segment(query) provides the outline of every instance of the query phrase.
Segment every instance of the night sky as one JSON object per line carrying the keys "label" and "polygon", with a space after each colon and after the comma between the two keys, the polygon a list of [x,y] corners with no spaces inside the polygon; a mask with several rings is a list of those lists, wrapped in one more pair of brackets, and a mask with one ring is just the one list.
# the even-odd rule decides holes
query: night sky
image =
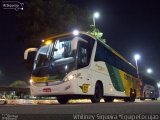
{"label": "night sky", "polygon": [[[152,68],[154,72],[152,76],[157,80],[160,80],[159,72],[160,66],[160,49],[159,51],[160,45],[160,9],[158,0],[127,0],[129,1],[123,0],[97,0],[96,2],[89,0],[68,0],[68,1],[81,7],[87,7],[91,11],[100,11],[100,18],[96,20],[96,26],[103,32],[108,44],[117,51],[130,61],[131,63],[135,64],[133,57],[134,53],[138,53],[141,55],[141,59],[137,62],[140,68],[140,71],[145,71],[145,69],[149,67]],[[27,70],[23,64],[23,59],[24,47],[23,43],[15,42],[17,33],[16,19],[15,17],[16,11],[12,10],[2,10],[1,8],[0,17],[0,76],[0,85],[8,85],[15,80],[29,80],[29,74]],[[92,24],[92,18],[91,21]]]}

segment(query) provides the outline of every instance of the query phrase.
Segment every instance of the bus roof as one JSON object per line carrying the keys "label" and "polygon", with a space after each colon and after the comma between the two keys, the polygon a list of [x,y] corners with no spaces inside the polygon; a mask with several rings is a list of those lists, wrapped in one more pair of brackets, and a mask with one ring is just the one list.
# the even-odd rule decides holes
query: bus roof
{"label": "bus roof", "polygon": [[[120,58],[131,66],[135,68],[135,69],[137,68],[133,65],[120,54],[108,45],[104,43],[100,40],[96,38],[96,37],[92,35],[87,32],[81,31],[79,31],[79,34],[82,34],[90,37],[101,42],[104,46],[116,55]],[[73,33],[71,32],[67,33],[65,33],[56,35],[52,35],[52,36],[45,39],[45,41],[49,40],[53,39],[52,40],[57,38],[66,36],[71,35],[73,35]]]}
{"label": "bus roof", "polygon": [[[54,39],[60,37],[66,36],[69,35],[73,35],[74,36],[72,32],[68,32],[70,33],[66,33],[55,35],[54,35],[45,39],[46,40]],[[79,31],[80,34],[83,34],[88,36],[91,37],[96,40],[96,39],[97,38],[92,35],[88,33],[83,31]]]}

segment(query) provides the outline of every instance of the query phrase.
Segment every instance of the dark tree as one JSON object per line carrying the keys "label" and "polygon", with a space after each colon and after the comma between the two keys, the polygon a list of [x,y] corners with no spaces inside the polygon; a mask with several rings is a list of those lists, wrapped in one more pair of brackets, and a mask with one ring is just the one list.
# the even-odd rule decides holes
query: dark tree
{"label": "dark tree", "polygon": [[20,12],[17,16],[19,29],[19,40],[24,41],[27,46],[27,47],[40,45],[39,44],[41,39],[45,38],[51,35],[65,32],[69,32],[73,30],[75,28],[82,30],[88,30],[88,28],[90,24],[89,12],[85,9],[84,8],[80,8],[72,4],[67,3],[65,0],[31,0],[26,2],[25,1],[24,11]]}

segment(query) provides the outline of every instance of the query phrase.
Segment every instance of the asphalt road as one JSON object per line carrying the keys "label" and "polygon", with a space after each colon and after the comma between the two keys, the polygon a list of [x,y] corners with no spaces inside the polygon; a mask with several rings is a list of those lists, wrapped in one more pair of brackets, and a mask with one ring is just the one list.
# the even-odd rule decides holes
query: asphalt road
{"label": "asphalt road", "polygon": [[[68,119],[76,119],[72,116],[75,115],[82,115],[80,119],[86,119],[83,115],[86,114],[91,115],[90,118],[88,115],[88,119],[92,120],[95,119],[92,115],[102,114],[124,115],[125,114],[129,115],[132,114],[155,114],[157,115],[160,114],[160,106],[160,102],[158,101],[147,101],[143,102],[133,102],[135,103],[128,102],[124,102],[104,103],[99,103],[95,104],[89,103],[79,103],[60,105],[61,104],[45,105],[0,105],[0,111],[1,115],[0,119],[5,120],[7,120],[3,118],[10,116],[8,117],[13,117],[17,118],[13,120],[22,120],[24,119],[29,120],[33,119],[34,120],[48,119],[49,120],[56,120],[61,119],[59,120]],[[159,116],[159,118],[156,120],[160,120],[160,115]]]}

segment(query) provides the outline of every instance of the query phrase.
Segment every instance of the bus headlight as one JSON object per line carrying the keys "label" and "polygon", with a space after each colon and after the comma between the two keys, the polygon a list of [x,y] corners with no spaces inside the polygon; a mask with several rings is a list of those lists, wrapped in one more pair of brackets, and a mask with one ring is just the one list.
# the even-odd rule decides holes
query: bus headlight
{"label": "bus headlight", "polygon": [[70,80],[74,79],[74,75],[69,75],[68,78],[68,80]]}
{"label": "bus headlight", "polygon": [[64,81],[69,81],[75,78],[76,74],[72,75],[72,74],[69,75],[64,78]]}

